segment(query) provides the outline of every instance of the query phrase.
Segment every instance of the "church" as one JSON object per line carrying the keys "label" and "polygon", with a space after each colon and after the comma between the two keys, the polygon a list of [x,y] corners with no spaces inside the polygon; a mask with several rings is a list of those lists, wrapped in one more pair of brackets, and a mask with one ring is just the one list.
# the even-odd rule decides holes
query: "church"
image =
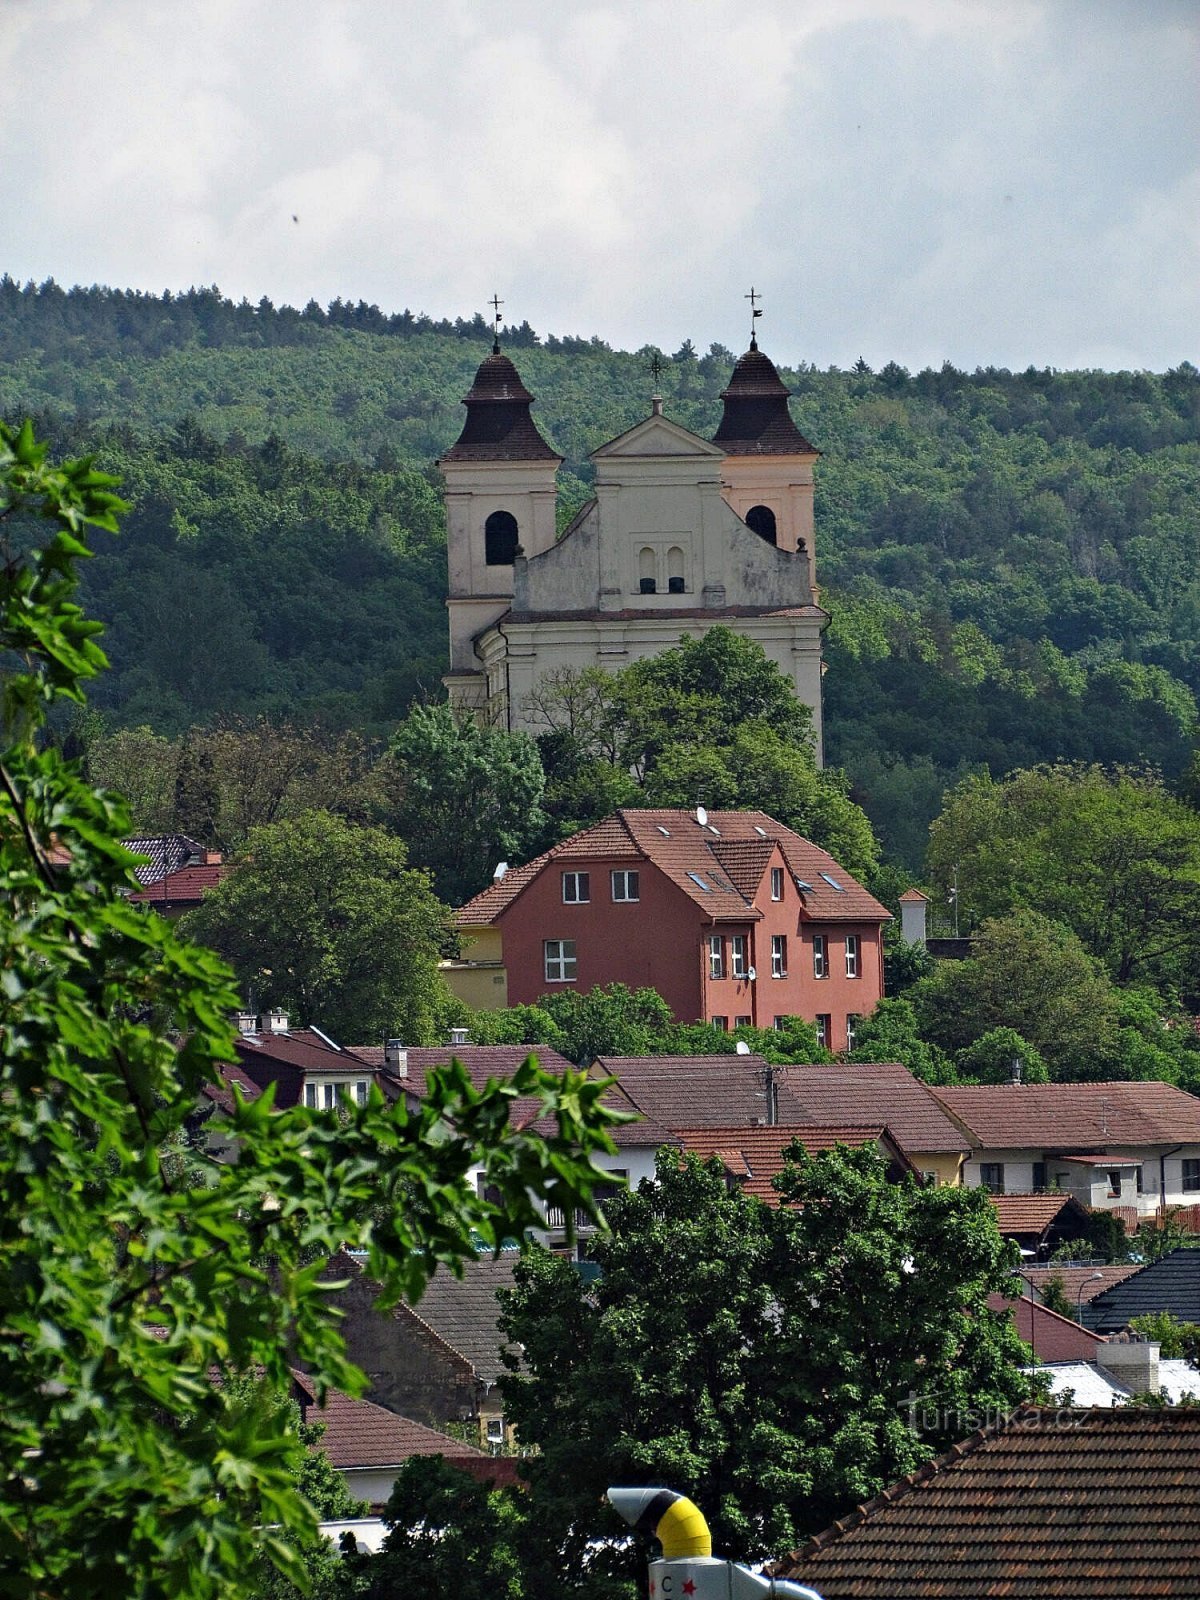
{"label": "church", "polygon": [[811,709],[821,750],[821,631],[828,617],[818,604],[813,533],[813,469],[818,453],[792,420],[787,388],[753,336],[721,396],[724,415],[711,441],[669,420],[655,395],[649,416],[593,452],[595,495],[556,538],[556,473],[563,458],[544,440],[530,411],[534,400],[497,340],[464,399],[467,414],[461,435],[438,461],[444,476],[448,533],[450,670],[445,679],[451,702],[498,726],[542,733],[531,699],[548,676],[597,666],[614,671],[722,624],[759,643]]}

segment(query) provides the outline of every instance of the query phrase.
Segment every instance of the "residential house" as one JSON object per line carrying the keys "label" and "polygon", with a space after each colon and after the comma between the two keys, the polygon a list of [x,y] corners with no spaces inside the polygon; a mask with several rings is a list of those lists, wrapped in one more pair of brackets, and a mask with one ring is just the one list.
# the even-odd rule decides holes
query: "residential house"
{"label": "residential house", "polygon": [[1021,1273],[1035,1298],[1040,1299],[1043,1291],[1049,1282],[1058,1281],[1070,1305],[1077,1308],[1138,1270],[1137,1264],[1057,1264],[1052,1262],[1040,1265],[1031,1263],[1022,1266]]}
{"label": "residential house", "polygon": [[200,842],[186,835],[176,834],[130,837],[121,841],[126,849],[145,859],[134,868],[134,874],[144,886],[148,886],[186,866],[204,863],[212,853]]}
{"label": "residential house", "polygon": [[885,1125],[832,1127],[777,1124],[765,1127],[699,1127],[674,1130],[682,1152],[706,1159],[717,1158],[725,1168],[729,1187],[776,1207],[780,1199],[772,1181],[785,1167],[784,1149],[796,1142],[811,1156],[843,1145],[855,1147],[871,1144],[888,1162],[888,1177],[894,1182],[918,1172]]}
{"label": "residential house", "polygon": [[1195,1600],[1200,1588],[1200,1411],[1189,1409],[1104,1408],[1063,1414],[1060,1408],[1029,1405],[1002,1417],[850,1513],[774,1568],[776,1574],[812,1587],[828,1600],[982,1600],[999,1595],[1042,1600],[1128,1600],[1139,1595]]}
{"label": "residential house", "polygon": [[1092,1209],[1118,1210],[1129,1226],[1169,1206],[1200,1202],[1200,1099],[1163,1082],[1014,1083],[997,1086],[937,1087],[934,1094],[970,1140],[971,1150],[965,1166],[964,1182],[986,1186],[996,1194],[1062,1192]]}
{"label": "residential house", "polygon": [[[250,1013],[238,1013],[237,1062],[238,1074],[253,1083],[260,1092],[273,1084],[277,1110],[303,1103],[313,1109],[333,1109],[344,1096],[365,1104],[373,1081],[384,1087],[386,1080],[380,1070],[354,1051],[340,1046],[315,1027],[292,1028],[287,1012],[270,1011],[259,1017]],[[226,1074],[226,1085],[236,1080],[233,1074]]]}
{"label": "residential house", "polygon": [[[552,1048],[542,1045],[484,1046],[455,1042],[441,1046],[404,1048],[365,1045],[354,1047],[354,1056],[380,1071],[385,1093],[407,1092],[419,1097],[425,1092],[426,1073],[456,1058],[466,1069],[474,1085],[480,1089],[491,1079],[511,1076],[529,1055],[535,1055],[543,1068],[554,1075],[578,1069]],[[610,1186],[601,1185],[596,1194],[601,1203],[613,1186],[636,1186],[643,1178],[653,1176],[657,1149],[673,1142],[670,1131],[644,1115],[637,1121],[615,1125],[611,1131],[617,1154],[596,1153],[593,1164],[610,1174]],[[551,1206],[546,1213],[546,1229],[534,1235],[540,1242],[561,1253],[577,1255],[596,1227],[586,1212],[577,1213],[570,1228],[562,1210]],[[553,1119],[540,1116],[540,1102],[517,1099],[510,1106],[510,1121],[538,1132],[552,1132]],[[615,1108],[631,1113],[638,1110],[618,1088],[608,1096]],[[485,1182],[481,1167],[469,1175],[472,1184]],[[389,1050],[395,1060],[387,1062]]]}
{"label": "residential house", "polygon": [[156,879],[145,888],[129,896],[132,902],[150,906],[161,915],[172,921],[198,906],[206,894],[218,884],[233,870],[232,865],[224,862],[219,852],[205,852],[202,860],[182,866]]}
{"label": "residential house", "polygon": [[615,1077],[628,1098],[646,1116],[678,1137],[680,1129],[779,1127],[886,1129],[890,1139],[924,1176],[946,1183],[957,1183],[960,1163],[970,1148],[966,1137],[926,1086],[899,1064],[772,1065],[753,1053],[702,1057],[599,1057],[590,1069],[596,1074]]}
{"label": "residential house", "polygon": [[988,1306],[995,1312],[1008,1311],[1020,1338],[1030,1347],[1034,1365],[1068,1362],[1095,1362],[1106,1340],[1068,1317],[1064,1317],[1046,1307],[1026,1293],[1012,1301],[999,1293],[988,1296]]}
{"label": "residential house", "polygon": [[1049,1379],[1052,1398],[1076,1406],[1115,1406],[1127,1404],[1133,1396],[1157,1395],[1173,1406],[1187,1400],[1200,1400],[1200,1371],[1184,1358],[1162,1358],[1159,1344],[1123,1332],[1100,1341],[1093,1361],[1046,1362],[1034,1369],[1038,1375]]}
{"label": "residential house", "polygon": [[770,1029],[795,1016],[813,1023],[824,1046],[835,1052],[852,1047],[856,1023],[882,998],[881,928],[891,914],[824,851],[760,811],[707,812],[700,806],[695,811],[623,809],[523,866],[509,869],[456,914],[465,955],[442,969],[453,990],[474,1005],[523,1004],[566,986],[581,992],[615,982],[658,990],[680,1022],[704,1021],[724,1031],[743,1025]]}
{"label": "residential house", "polygon": [[1200,1249],[1183,1247],[1172,1250],[1159,1259],[1136,1270],[1114,1285],[1105,1288],[1083,1307],[1083,1317],[1088,1326],[1102,1333],[1112,1333],[1128,1328],[1133,1318],[1164,1311],[1180,1321],[1200,1324]]}
{"label": "residential house", "polygon": [[455,1424],[477,1430],[480,1445],[497,1448],[510,1441],[497,1384],[501,1374],[498,1290],[512,1288],[516,1250],[464,1263],[462,1279],[444,1271],[434,1275],[417,1307],[402,1302],[385,1310],[377,1306],[381,1287],[366,1276],[364,1256],[346,1250],[330,1260],[329,1277],[340,1284],[329,1296],[342,1317],[340,1328],[352,1360],[366,1373],[370,1401],[436,1429]]}
{"label": "residential house", "polygon": [[451,1464],[475,1476],[495,1476],[495,1470],[487,1454],[479,1448],[407,1418],[370,1401],[352,1398],[338,1390],[328,1390],[323,1407],[319,1404],[315,1382],[304,1372],[292,1369],[292,1397],[299,1406],[302,1423],[321,1425],[325,1431],[314,1449],[326,1454],[351,1494],[373,1507],[385,1506],[400,1468],[413,1456],[441,1455]]}

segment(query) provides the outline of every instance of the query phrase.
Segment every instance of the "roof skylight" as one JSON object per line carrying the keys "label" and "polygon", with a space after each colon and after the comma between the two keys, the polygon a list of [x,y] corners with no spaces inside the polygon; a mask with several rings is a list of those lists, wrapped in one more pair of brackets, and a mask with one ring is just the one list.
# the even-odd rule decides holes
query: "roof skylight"
{"label": "roof skylight", "polygon": [[664,837],[670,837],[670,832],[664,825],[657,825],[657,831]]}
{"label": "roof skylight", "polygon": [[686,875],[695,882],[702,891],[707,892],[712,892],[709,884],[698,874],[689,870]]}
{"label": "roof skylight", "polygon": [[843,885],[830,875],[824,872],[820,872],[820,876],[835,890],[839,892],[846,892]]}

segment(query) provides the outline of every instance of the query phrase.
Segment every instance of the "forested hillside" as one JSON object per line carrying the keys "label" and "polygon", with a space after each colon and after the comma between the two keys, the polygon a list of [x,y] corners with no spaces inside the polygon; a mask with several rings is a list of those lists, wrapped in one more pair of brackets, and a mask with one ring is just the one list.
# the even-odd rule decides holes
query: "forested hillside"
{"label": "forested hillside", "polygon": [[[0,416],[35,413],[61,453],[90,449],[121,475],[137,509],[88,569],[84,603],[109,623],[103,710],[114,725],[148,723],[171,735],[226,714],[279,714],[382,734],[421,693],[439,694],[444,648],[444,538],[432,459],[457,435],[460,398],[488,344],[484,321],[448,323],[339,302],[326,309],[235,305],[210,289],[172,298],[18,285],[0,281]],[[945,785],[981,765],[996,774],[1054,758],[1153,763],[1174,779],[1190,758],[1200,681],[1200,373],[1186,361],[1165,375],[935,370],[784,371],[799,424],[823,452],[817,476],[817,566],[832,624],[827,639],[828,758],[845,766],[891,857],[916,869]],[[538,402],[537,418],[564,455],[563,516],[587,493],[587,452],[646,413],[651,352],[618,353],[596,340],[545,337],[522,325],[504,336]],[[734,354],[715,345],[703,356],[687,345],[672,354],[661,383],[669,416],[711,435]]]}

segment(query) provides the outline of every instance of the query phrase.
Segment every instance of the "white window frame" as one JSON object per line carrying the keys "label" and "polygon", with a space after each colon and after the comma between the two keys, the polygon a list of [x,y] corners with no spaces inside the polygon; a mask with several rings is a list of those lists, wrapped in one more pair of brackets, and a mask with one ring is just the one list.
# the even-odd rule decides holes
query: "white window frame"
{"label": "white window frame", "polygon": [[562,876],[562,899],[564,904],[590,904],[590,873],[582,871],[563,871]]}
{"label": "white window frame", "polygon": [[718,934],[708,935],[707,943],[708,957],[708,975],[710,980],[724,980],[725,973],[724,937]]}
{"label": "white window frame", "polygon": [[821,1048],[827,1050],[831,1049],[832,1019],[832,1014],[821,1013],[816,1015],[814,1021],[818,1042]]}
{"label": "white window frame", "polygon": [[847,934],[845,941],[845,974],[847,978],[854,979],[859,977],[861,968],[860,959],[860,936],[853,934]]}
{"label": "white window frame", "polygon": [[753,1018],[748,1015],[743,1016],[735,1016],[733,1020],[734,1031],[743,1028],[749,1028],[753,1026]]}
{"label": "white window frame", "polygon": [[504,1416],[498,1417],[489,1417],[485,1419],[485,1440],[490,1445],[503,1445],[505,1441],[505,1421]]}
{"label": "white window frame", "polygon": [[814,979],[825,979],[829,977],[828,949],[827,936],[822,934],[814,934],[812,943],[813,957],[813,971]]}
{"label": "white window frame", "polygon": [[980,1164],[980,1185],[994,1194],[1004,1195],[1005,1191],[1005,1164],[1001,1162],[986,1162]]}
{"label": "white window frame", "polygon": [[565,983],[577,981],[577,962],[576,941],[564,939],[548,939],[543,941],[544,980],[549,983]]}
{"label": "white window frame", "polygon": [[357,1080],[354,1085],[354,1096],[357,1104],[364,1105],[368,1102],[369,1086],[367,1080]]}
{"label": "white window frame", "polygon": [[855,1013],[848,1013],[846,1017],[846,1031],[847,1041],[846,1048],[849,1053],[856,1048],[856,1034],[858,1026],[862,1020],[861,1014]]}
{"label": "white window frame", "polygon": [[771,900],[777,902],[783,900],[784,876],[784,869],[780,867],[771,867],[770,872]]}
{"label": "white window frame", "polygon": [[710,1025],[715,1031],[725,1032],[729,1032],[729,1020],[727,1015],[715,1015],[710,1018]]}
{"label": "white window frame", "polygon": [[317,1090],[317,1085],[313,1082],[307,1082],[305,1085],[305,1106],[309,1109],[316,1109],[318,1101]]}
{"label": "white window frame", "polygon": [[771,935],[771,978],[787,978],[787,936],[781,934]]}
{"label": "white window frame", "polygon": [[736,979],[746,979],[748,975],[748,941],[746,935],[730,935],[730,969],[732,977]]}
{"label": "white window frame", "polygon": [[614,903],[636,903],[640,901],[640,883],[638,870],[622,870],[611,870],[610,879],[611,898]]}
{"label": "white window frame", "polygon": [[1180,1174],[1181,1192],[1188,1193],[1200,1192],[1200,1159],[1192,1158],[1182,1158]]}

